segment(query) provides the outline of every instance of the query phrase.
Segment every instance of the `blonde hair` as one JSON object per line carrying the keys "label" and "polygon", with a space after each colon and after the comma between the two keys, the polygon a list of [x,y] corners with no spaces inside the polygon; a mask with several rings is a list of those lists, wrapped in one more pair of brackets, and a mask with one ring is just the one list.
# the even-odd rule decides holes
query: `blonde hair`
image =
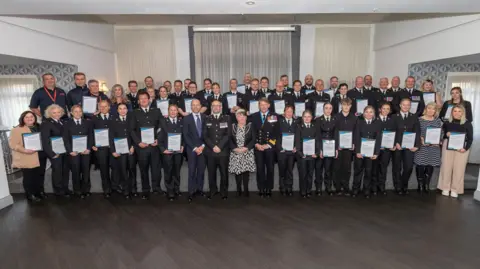
{"label": "blonde hair", "polygon": [[436,92],[435,89],[435,87],[433,81],[429,79],[428,79],[424,81],[423,82],[420,89],[423,92],[427,92],[429,91],[425,91],[424,85],[427,83],[433,84],[432,85],[432,91],[430,92],[434,93],[432,92]]}
{"label": "blonde hair", "polygon": [[243,109],[239,109],[235,112],[235,116],[240,115],[247,116],[246,110]]}
{"label": "blonde hair", "polygon": [[113,84],[110,95],[110,100],[112,104],[117,104],[117,99],[115,96],[115,90],[116,88],[120,88],[122,92],[121,97],[122,101],[119,103],[128,103],[129,101],[127,97],[126,98],[126,93],[122,85],[118,84],[115,84],[114,86]]}
{"label": "blonde hair", "polygon": [[437,104],[435,102],[431,102],[427,104],[426,104],[425,108],[422,114],[424,116],[425,116],[427,112],[427,108],[430,107],[432,107],[435,111],[434,118],[438,117],[439,112],[437,108]]}
{"label": "blonde hair", "polygon": [[449,122],[452,122],[454,120],[453,115],[453,113],[454,109],[458,108],[459,109],[462,111],[462,115],[460,120],[460,124],[462,125],[467,121],[466,119],[465,110],[464,106],[460,105],[456,105],[452,108],[450,118],[449,117]]}
{"label": "blonde hair", "polygon": [[61,115],[60,118],[64,116],[65,114],[65,110],[60,106],[56,104],[51,104],[53,105],[48,106],[45,111],[44,114],[45,118],[51,118],[51,114],[52,110],[59,109],[61,111]]}

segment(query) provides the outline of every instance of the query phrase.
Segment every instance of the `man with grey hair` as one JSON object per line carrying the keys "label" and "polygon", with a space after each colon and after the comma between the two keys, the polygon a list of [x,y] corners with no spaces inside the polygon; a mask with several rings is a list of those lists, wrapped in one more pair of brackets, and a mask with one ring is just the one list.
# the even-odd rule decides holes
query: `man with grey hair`
{"label": "man with grey hair", "polygon": [[251,85],[252,77],[251,73],[247,72],[247,74],[246,72],[243,79],[243,83],[245,87],[245,93],[249,90],[251,89]]}
{"label": "man with grey hair", "polygon": [[[29,107],[37,116],[42,117],[47,107],[52,104],[56,104],[63,108],[67,112],[67,100],[65,91],[63,89],[56,87],[56,81],[54,76],[50,73],[46,73],[42,76],[43,86],[34,92],[31,98]],[[66,114],[63,116],[66,118]]]}
{"label": "man with grey hair", "polygon": [[89,92],[83,96],[93,97],[97,98],[97,111],[92,114],[90,113],[84,113],[84,117],[88,119],[90,119],[99,114],[98,108],[98,104],[103,100],[109,101],[109,99],[107,95],[100,91],[100,88],[99,81],[94,79],[89,79],[88,84]]}
{"label": "man with grey hair", "polygon": [[357,76],[355,80],[355,88],[352,89],[347,92],[347,97],[351,99],[352,100],[352,104],[351,113],[353,113],[358,116],[359,116],[363,113],[363,109],[368,105],[372,105],[372,102],[370,98],[370,94],[368,90],[367,92],[364,87],[364,81],[363,77],[359,76]]}

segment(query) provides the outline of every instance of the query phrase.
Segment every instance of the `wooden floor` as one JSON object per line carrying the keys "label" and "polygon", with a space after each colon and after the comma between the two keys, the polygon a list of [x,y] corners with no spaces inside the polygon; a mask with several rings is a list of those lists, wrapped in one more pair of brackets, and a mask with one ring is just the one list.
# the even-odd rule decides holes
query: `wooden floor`
{"label": "wooden floor", "polygon": [[169,204],[164,197],[154,197],[149,201],[136,200],[126,201],[119,196],[107,201],[97,194],[84,201],[76,199],[68,201],[51,197],[42,205],[30,205],[20,196],[15,196],[15,205],[0,212],[0,269],[35,268],[123,269],[144,268],[172,269],[217,268],[227,269],[266,268],[278,269],[289,268],[299,269],[336,268],[416,268],[445,268],[478,269],[480,265],[480,203],[473,201],[471,192],[458,201],[433,194],[426,198],[415,194],[405,197],[390,196],[368,200],[362,198],[326,197],[303,200],[298,197],[288,198],[275,196],[269,201],[255,196],[248,199],[231,197],[228,201],[199,199],[188,205],[185,198]]}

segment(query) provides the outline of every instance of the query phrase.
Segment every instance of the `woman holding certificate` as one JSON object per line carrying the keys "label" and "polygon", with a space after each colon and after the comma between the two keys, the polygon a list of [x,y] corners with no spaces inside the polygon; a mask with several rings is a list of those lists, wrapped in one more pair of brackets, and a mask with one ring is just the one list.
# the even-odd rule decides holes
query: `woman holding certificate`
{"label": "woman holding certificate", "polygon": [[276,147],[278,164],[279,176],[279,184],[281,195],[293,196],[293,171],[295,160],[295,153],[294,140],[295,134],[297,127],[297,123],[293,117],[294,111],[293,106],[287,105],[284,111],[284,116],[279,116],[279,122],[280,134],[277,142],[275,146]]}
{"label": "woman holding certificate", "polygon": [[457,198],[459,194],[464,194],[464,177],[469,151],[473,141],[473,128],[471,123],[466,118],[465,108],[460,105],[455,105],[452,109],[451,115],[448,121],[443,124],[444,135],[445,133],[442,152],[442,161],[438,185],[438,189],[442,190],[442,195]]}
{"label": "woman holding certificate", "polygon": [[309,198],[311,194],[313,176],[315,168],[315,161],[320,150],[318,141],[319,133],[318,129],[314,123],[312,123],[313,116],[309,109],[303,112],[302,118],[303,122],[297,128],[295,136],[295,145],[299,170],[299,175],[300,195],[304,198]]}
{"label": "woman holding certificate", "polygon": [[434,102],[429,102],[426,106],[423,116],[419,118],[421,133],[421,145],[418,151],[415,153],[414,162],[416,166],[416,172],[418,184],[418,192],[424,193],[428,193],[430,189],[429,185],[432,177],[435,166],[440,166],[441,160],[440,149],[442,133],[442,123],[441,119],[437,117],[437,104]]}
{"label": "woman holding certificate", "polygon": [[332,115],[333,105],[327,101],[323,108],[323,115],[316,120],[316,123],[319,129],[321,140],[319,141],[320,155],[316,162],[315,174],[316,182],[316,194],[317,196],[321,195],[323,181],[325,181],[325,190],[327,194],[331,196],[334,194],[333,189],[333,182],[332,173],[334,161],[338,154],[338,152],[335,146],[335,119]]}
{"label": "woman holding certificate", "polygon": [[336,114],[342,112],[342,108],[341,101],[342,100],[347,98],[348,86],[348,84],[344,83],[343,83],[339,85],[339,88],[337,92],[334,97],[333,97],[331,102],[333,106],[333,112],[331,113]]}
{"label": "woman holding certificate", "polygon": [[75,105],[71,108],[72,117],[65,125],[63,136],[63,138],[66,150],[69,156],[72,174],[72,178],[74,194],[83,199],[91,195],[90,190],[91,186],[90,181],[90,150],[93,145],[93,129],[90,121],[82,118],[83,115],[81,106]]}
{"label": "woman holding certificate", "polygon": [[435,88],[433,86],[433,81],[429,79],[426,79],[422,84],[420,89],[423,93],[423,97],[425,105],[426,104],[430,104],[428,103],[432,102],[436,104],[436,109],[440,110],[442,107],[442,99],[440,93],[436,92],[435,93]]}
{"label": "woman holding certificate", "polygon": [[451,96],[451,99],[445,102],[444,103],[439,116],[444,122],[449,121],[451,115],[452,109],[455,105],[460,105],[464,107],[466,120],[470,122],[474,122],[473,121],[472,107],[470,102],[463,99],[462,90],[460,87],[453,87],[450,92]]}
{"label": "woman holding certificate", "polygon": [[27,199],[32,202],[39,202],[43,197],[43,184],[42,173],[40,165],[39,155],[38,151],[42,151],[41,136],[39,132],[39,127],[36,115],[30,111],[25,111],[20,116],[18,126],[12,129],[9,139],[9,145],[12,150],[12,167],[22,169],[24,191]]}
{"label": "woman holding certificate", "polygon": [[156,106],[160,111],[161,115],[165,118],[167,118],[169,114],[169,106],[171,103],[170,99],[168,97],[168,91],[166,87],[162,86],[161,86],[158,91],[159,92],[159,96],[157,100],[156,101]]}
{"label": "woman holding certificate", "polygon": [[119,104],[125,104],[127,107],[128,111],[132,111],[132,106],[124,90],[123,86],[119,84],[115,84],[112,88],[111,90],[110,101],[111,104],[110,109],[110,115],[114,116],[118,116],[118,108]]}

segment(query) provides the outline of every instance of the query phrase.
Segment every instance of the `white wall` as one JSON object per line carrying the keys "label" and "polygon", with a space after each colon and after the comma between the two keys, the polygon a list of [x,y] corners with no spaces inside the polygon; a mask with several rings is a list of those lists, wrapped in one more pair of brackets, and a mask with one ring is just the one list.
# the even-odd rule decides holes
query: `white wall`
{"label": "white wall", "polygon": [[0,30],[2,42],[0,42],[0,54],[31,58],[48,61],[72,64],[78,66],[78,70],[86,73],[88,78],[95,78],[102,81],[106,81],[108,86],[113,85],[116,81],[114,39],[113,25],[76,22],[72,22],[34,19],[11,17],[0,17]]}
{"label": "white wall", "polygon": [[480,30],[480,15],[462,16],[430,19],[388,23],[376,24],[374,38],[374,75],[377,77],[386,76],[390,78],[396,75],[401,76],[402,80],[408,75],[408,64],[479,53],[480,53],[480,37],[478,34]]}

